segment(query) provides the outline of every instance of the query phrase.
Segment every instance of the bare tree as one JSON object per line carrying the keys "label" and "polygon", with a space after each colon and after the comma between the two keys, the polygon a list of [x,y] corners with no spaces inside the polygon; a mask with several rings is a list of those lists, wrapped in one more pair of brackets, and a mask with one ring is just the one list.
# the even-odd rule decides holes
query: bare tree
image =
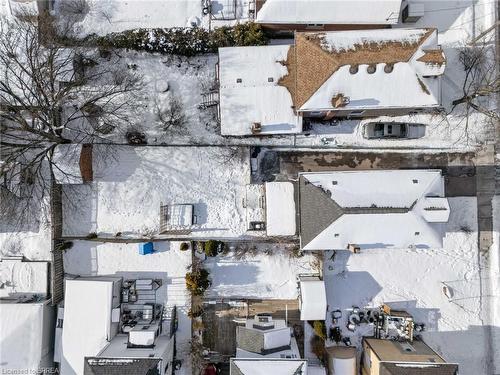
{"label": "bare tree", "polygon": [[452,111],[460,105],[465,105],[464,114],[467,120],[471,112],[478,112],[490,118],[494,121],[500,120],[498,112],[497,102],[500,91],[500,82],[497,70],[497,64],[494,44],[486,41],[482,44],[463,47],[459,52],[459,60],[465,72],[461,95],[460,97],[452,101]]}
{"label": "bare tree", "polygon": [[25,17],[12,20],[0,19],[0,98],[1,152],[0,177],[4,187],[17,187],[16,196],[26,202],[34,199],[40,201],[47,192],[53,180],[55,169],[59,167],[54,163],[54,153],[57,147],[64,144],[84,144],[107,141],[107,134],[118,128],[128,124],[133,102],[133,95],[139,86],[140,78],[117,63],[109,62],[100,63],[97,56],[87,55],[88,51],[63,47],[56,42],[54,22],[47,14],[36,19]]}
{"label": "bare tree", "polygon": [[174,129],[179,130],[185,126],[186,122],[186,117],[184,111],[183,104],[181,100],[178,96],[171,95],[169,100],[166,106],[162,105],[157,98],[154,103],[155,107],[155,112],[161,124],[162,131],[167,131],[170,129]]}

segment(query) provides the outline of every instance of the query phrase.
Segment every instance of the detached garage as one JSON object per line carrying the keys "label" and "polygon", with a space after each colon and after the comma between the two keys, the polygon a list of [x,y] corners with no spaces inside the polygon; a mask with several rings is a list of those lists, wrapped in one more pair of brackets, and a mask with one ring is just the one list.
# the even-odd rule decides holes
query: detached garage
{"label": "detached garage", "polygon": [[304,321],[317,320],[325,320],[326,318],[327,303],[326,296],[326,290],[324,282],[319,276],[314,276],[300,276],[300,294],[299,299],[300,315],[300,319]]}

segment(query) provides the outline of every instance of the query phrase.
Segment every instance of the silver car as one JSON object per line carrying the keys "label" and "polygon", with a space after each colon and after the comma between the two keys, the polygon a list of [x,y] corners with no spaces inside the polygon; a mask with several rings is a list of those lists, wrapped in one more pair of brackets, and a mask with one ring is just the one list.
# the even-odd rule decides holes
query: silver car
{"label": "silver car", "polygon": [[395,122],[370,122],[365,124],[363,134],[364,138],[371,139],[414,139],[422,137],[425,135],[425,125],[413,123]]}

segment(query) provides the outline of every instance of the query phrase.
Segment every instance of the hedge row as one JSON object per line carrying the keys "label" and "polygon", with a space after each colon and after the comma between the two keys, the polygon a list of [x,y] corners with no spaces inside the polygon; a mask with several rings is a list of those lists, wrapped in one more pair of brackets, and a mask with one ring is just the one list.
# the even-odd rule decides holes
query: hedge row
{"label": "hedge row", "polygon": [[187,56],[193,56],[199,54],[217,52],[218,47],[237,46],[252,46],[265,45],[267,42],[267,38],[260,25],[253,23],[245,23],[230,27],[222,27],[210,31],[200,28],[175,28],[137,29],[114,33],[109,34],[105,36],[92,36],[86,41],[103,48],[122,48],[140,51],[155,52],[166,54],[173,54]]}

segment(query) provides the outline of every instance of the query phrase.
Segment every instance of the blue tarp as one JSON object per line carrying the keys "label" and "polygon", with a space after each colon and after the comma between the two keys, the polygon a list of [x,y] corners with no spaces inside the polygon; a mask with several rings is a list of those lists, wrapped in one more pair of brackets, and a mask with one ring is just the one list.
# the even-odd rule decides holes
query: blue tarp
{"label": "blue tarp", "polygon": [[139,246],[139,254],[144,255],[153,253],[154,249],[153,248],[153,242],[147,242],[145,243],[140,243]]}

